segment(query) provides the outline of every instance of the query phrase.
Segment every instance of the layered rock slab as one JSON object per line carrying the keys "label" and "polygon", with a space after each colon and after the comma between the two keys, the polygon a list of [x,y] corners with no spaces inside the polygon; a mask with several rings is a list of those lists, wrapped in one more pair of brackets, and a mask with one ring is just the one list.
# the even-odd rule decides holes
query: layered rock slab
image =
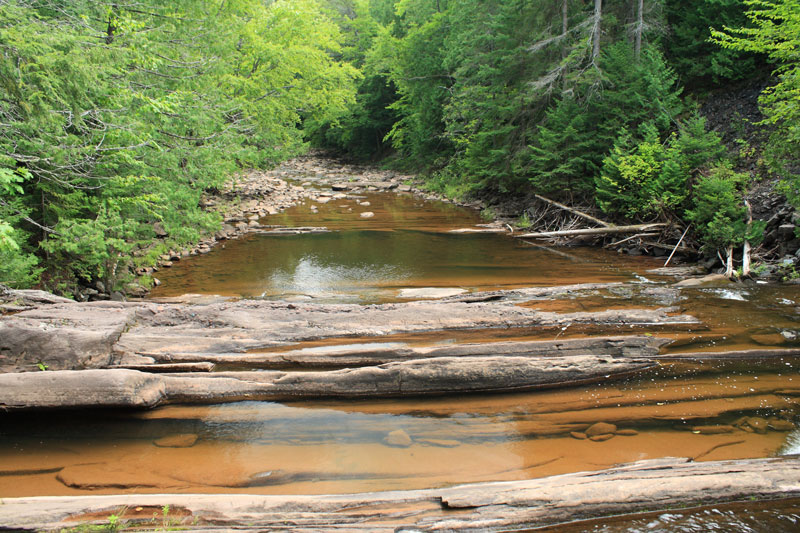
{"label": "layered rock slab", "polygon": [[183,525],[191,525],[192,530],[211,530],[228,527],[246,531],[291,527],[293,531],[315,531],[337,529],[352,531],[495,531],[549,526],[576,520],[663,509],[690,504],[714,504],[745,499],[795,498],[800,496],[800,458],[780,458],[696,463],[674,458],[643,461],[596,472],[583,472],[530,480],[463,485],[452,488],[336,495],[290,496],[216,495],[139,495],[60,497],[5,498],[0,509],[0,521],[5,527],[26,530],[59,529],[85,521],[107,522],[107,516],[129,509],[170,506]]}
{"label": "layered rock slab", "polygon": [[587,355],[548,358],[504,357],[440,358],[399,362],[371,367],[322,372],[237,372],[169,374],[159,375],[120,369],[6,374],[0,375],[0,402],[6,409],[120,407],[143,408],[168,403],[214,403],[247,400],[278,400],[324,398],[369,398],[531,390],[567,384],[584,383],[648,368],[655,365],[652,361]]}

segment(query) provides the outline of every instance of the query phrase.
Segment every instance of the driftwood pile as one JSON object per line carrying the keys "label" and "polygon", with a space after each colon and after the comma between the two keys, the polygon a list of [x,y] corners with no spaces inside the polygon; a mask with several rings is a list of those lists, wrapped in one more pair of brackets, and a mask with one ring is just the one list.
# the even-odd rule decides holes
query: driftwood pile
{"label": "driftwood pile", "polygon": [[[655,255],[665,255],[669,253],[665,266],[669,264],[676,253],[687,256],[698,256],[700,252],[699,244],[686,240],[692,226],[678,227],[672,224],[660,222],[620,226],[609,223],[578,209],[560,203],[539,195],[535,195],[537,202],[525,212],[533,227],[544,227],[542,231],[523,233],[514,236],[523,239],[542,239],[562,243],[566,240],[603,239],[605,247],[622,251],[645,253]],[[742,252],[742,276],[749,276],[753,250],[750,242],[745,240]],[[733,246],[728,246],[725,257],[719,256],[720,261],[726,266],[726,276],[730,278],[733,274]],[[749,203],[745,202],[748,212],[748,224],[752,224],[752,212]],[[590,223],[597,227],[584,228],[578,227],[582,221]]]}

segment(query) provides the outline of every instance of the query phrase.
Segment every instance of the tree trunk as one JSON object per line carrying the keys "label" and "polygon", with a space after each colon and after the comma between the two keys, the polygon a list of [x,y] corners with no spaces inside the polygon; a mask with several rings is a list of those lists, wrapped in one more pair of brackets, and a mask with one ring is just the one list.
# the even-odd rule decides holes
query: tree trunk
{"label": "tree trunk", "polygon": [[568,0],[562,0],[562,35],[562,59],[565,59],[568,55],[569,49],[566,37],[569,29],[568,22]]}
{"label": "tree trunk", "polygon": [[594,5],[594,19],[592,40],[593,44],[592,61],[595,63],[600,54],[600,35],[601,29],[602,7],[602,0],[595,0]]}
{"label": "tree trunk", "polygon": [[726,277],[731,278],[733,275],[733,252],[734,248],[731,244],[727,249],[726,271],[725,273]]}
{"label": "tree trunk", "polygon": [[644,0],[637,0],[637,18],[634,33],[634,53],[636,62],[638,63],[640,59],[642,43],[642,37],[644,26],[643,18]]}
{"label": "tree trunk", "polygon": [[514,235],[518,238],[543,238],[560,237],[612,235],[616,234],[635,233],[662,228],[667,224],[659,223],[653,223],[651,224],[645,224],[625,226],[620,226],[596,228],[543,232]]}
{"label": "tree trunk", "polygon": [[[746,234],[743,246],[743,253],[742,276],[745,277],[750,275],[751,263],[751,246]],[[746,199],[744,202],[747,209],[747,230],[748,234],[753,221],[752,212],[752,208],[749,202]]]}

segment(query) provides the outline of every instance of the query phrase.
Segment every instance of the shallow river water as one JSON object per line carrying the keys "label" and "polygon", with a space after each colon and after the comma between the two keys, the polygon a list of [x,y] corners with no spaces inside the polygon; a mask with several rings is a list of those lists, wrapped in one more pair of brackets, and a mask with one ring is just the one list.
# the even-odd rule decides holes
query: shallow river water
{"label": "shallow river water", "polygon": [[[116,412],[6,416],[0,420],[0,496],[142,492],[327,493],[436,487],[468,482],[521,479],[609,467],[615,464],[671,455],[703,460],[761,457],[800,452],[800,435],[795,428],[800,398],[800,359],[790,354],[770,358],[663,360],[658,368],[615,381],[556,390],[516,394],[397,400],[288,403],[248,402],[209,406],[170,406],[143,413]],[[567,312],[667,305],[701,319],[702,326],[645,331],[675,340],[664,356],[687,352],[794,347],[798,345],[800,290],[797,286],[736,285],[686,290],[666,302],[629,291],[626,286],[666,287],[675,280],[647,272],[663,264],[664,259],[628,257],[597,248],[548,249],[500,235],[448,233],[483,222],[471,211],[406,195],[371,194],[357,200],[333,200],[312,213],[307,203],[261,221],[267,225],[326,226],[331,233],[274,236],[255,234],[221,245],[208,254],[187,259],[157,273],[163,284],[151,296],[165,298],[187,293],[366,304],[401,301],[406,288],[453,288],[475,291],[584,283],[625,282],[625,286],[567,299],[531,301],[524,304],[546,311]],[[297,345],[296,349],[335,349],[336,345],[389,343],[426,345],[644,332],[633,329],[597,332],[567,329],[557,332],[523,329],[467,331],[366,339],[336,339]],[[692,520],[710,520],[704,511],[662,514],[627,523],[595,525],[591,531],[695,531]],[[714,520],[749,520],[750,512],[766,523],[797,525],[797,504],[788,504],[783,512],[768,506],[751,511],[714,510]],[[621,432],[602,443],[573,436],[595,422],[614,423]]]}

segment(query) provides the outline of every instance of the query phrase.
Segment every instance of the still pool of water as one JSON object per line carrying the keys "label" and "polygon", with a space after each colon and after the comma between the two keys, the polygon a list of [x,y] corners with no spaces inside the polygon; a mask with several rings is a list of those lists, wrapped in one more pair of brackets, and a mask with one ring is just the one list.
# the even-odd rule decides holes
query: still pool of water
{"label": "still pool of water", "polygon": [[[587,386],[524,394],[371,401],[322,401],[294,403],[248,402],[211,406],[176,405],[138,413],[106,412],[4,417],[0,432],[0,496],[14,496],[134,492],[308,494],[439,487],[468,482],[525,479],[577,471],[596,470],[627,462],[676,455],[700,461],[772,456],[790,450],[797,437],[788,431],[797,417],[800,386],[795,359],[664,363],[661,367],[622,380]],[[573,436],[595,422],[615,424],[621,433],[607,441],[598,442]]]}
{"label": "still pool of water", "polygon": [[[332,231],[327,233],[272,236],[267,234],[254,234],[219,245],[207,255],[186,259],[156,274],[163,284],[152,292],[151,297],[167,297],[190,293],[274,299],[301,298],[324,302],[376,303],[399,300],[402,288],[454,287],[472,291],[539,285],[558,285],[571,283],[629,281],[635,279],[635,272],[661,266],[661,262],[645,258],[629,258],[605,250],[588,248],[560,251],[532,245],[511,237],[492,234],[457,234],[449,231],[474,226],[482,222],[474,211],[440,202],[424,201],[410,195],[371,194],[366,196],[369,207],[360,207],[353,201],[340,200],[321,205],[315,215],[307,203],[262,220],[264,224],[294,227],[324,226]],[[361,212],[369,210],[375,215],[371,218],[361,218]]]}

